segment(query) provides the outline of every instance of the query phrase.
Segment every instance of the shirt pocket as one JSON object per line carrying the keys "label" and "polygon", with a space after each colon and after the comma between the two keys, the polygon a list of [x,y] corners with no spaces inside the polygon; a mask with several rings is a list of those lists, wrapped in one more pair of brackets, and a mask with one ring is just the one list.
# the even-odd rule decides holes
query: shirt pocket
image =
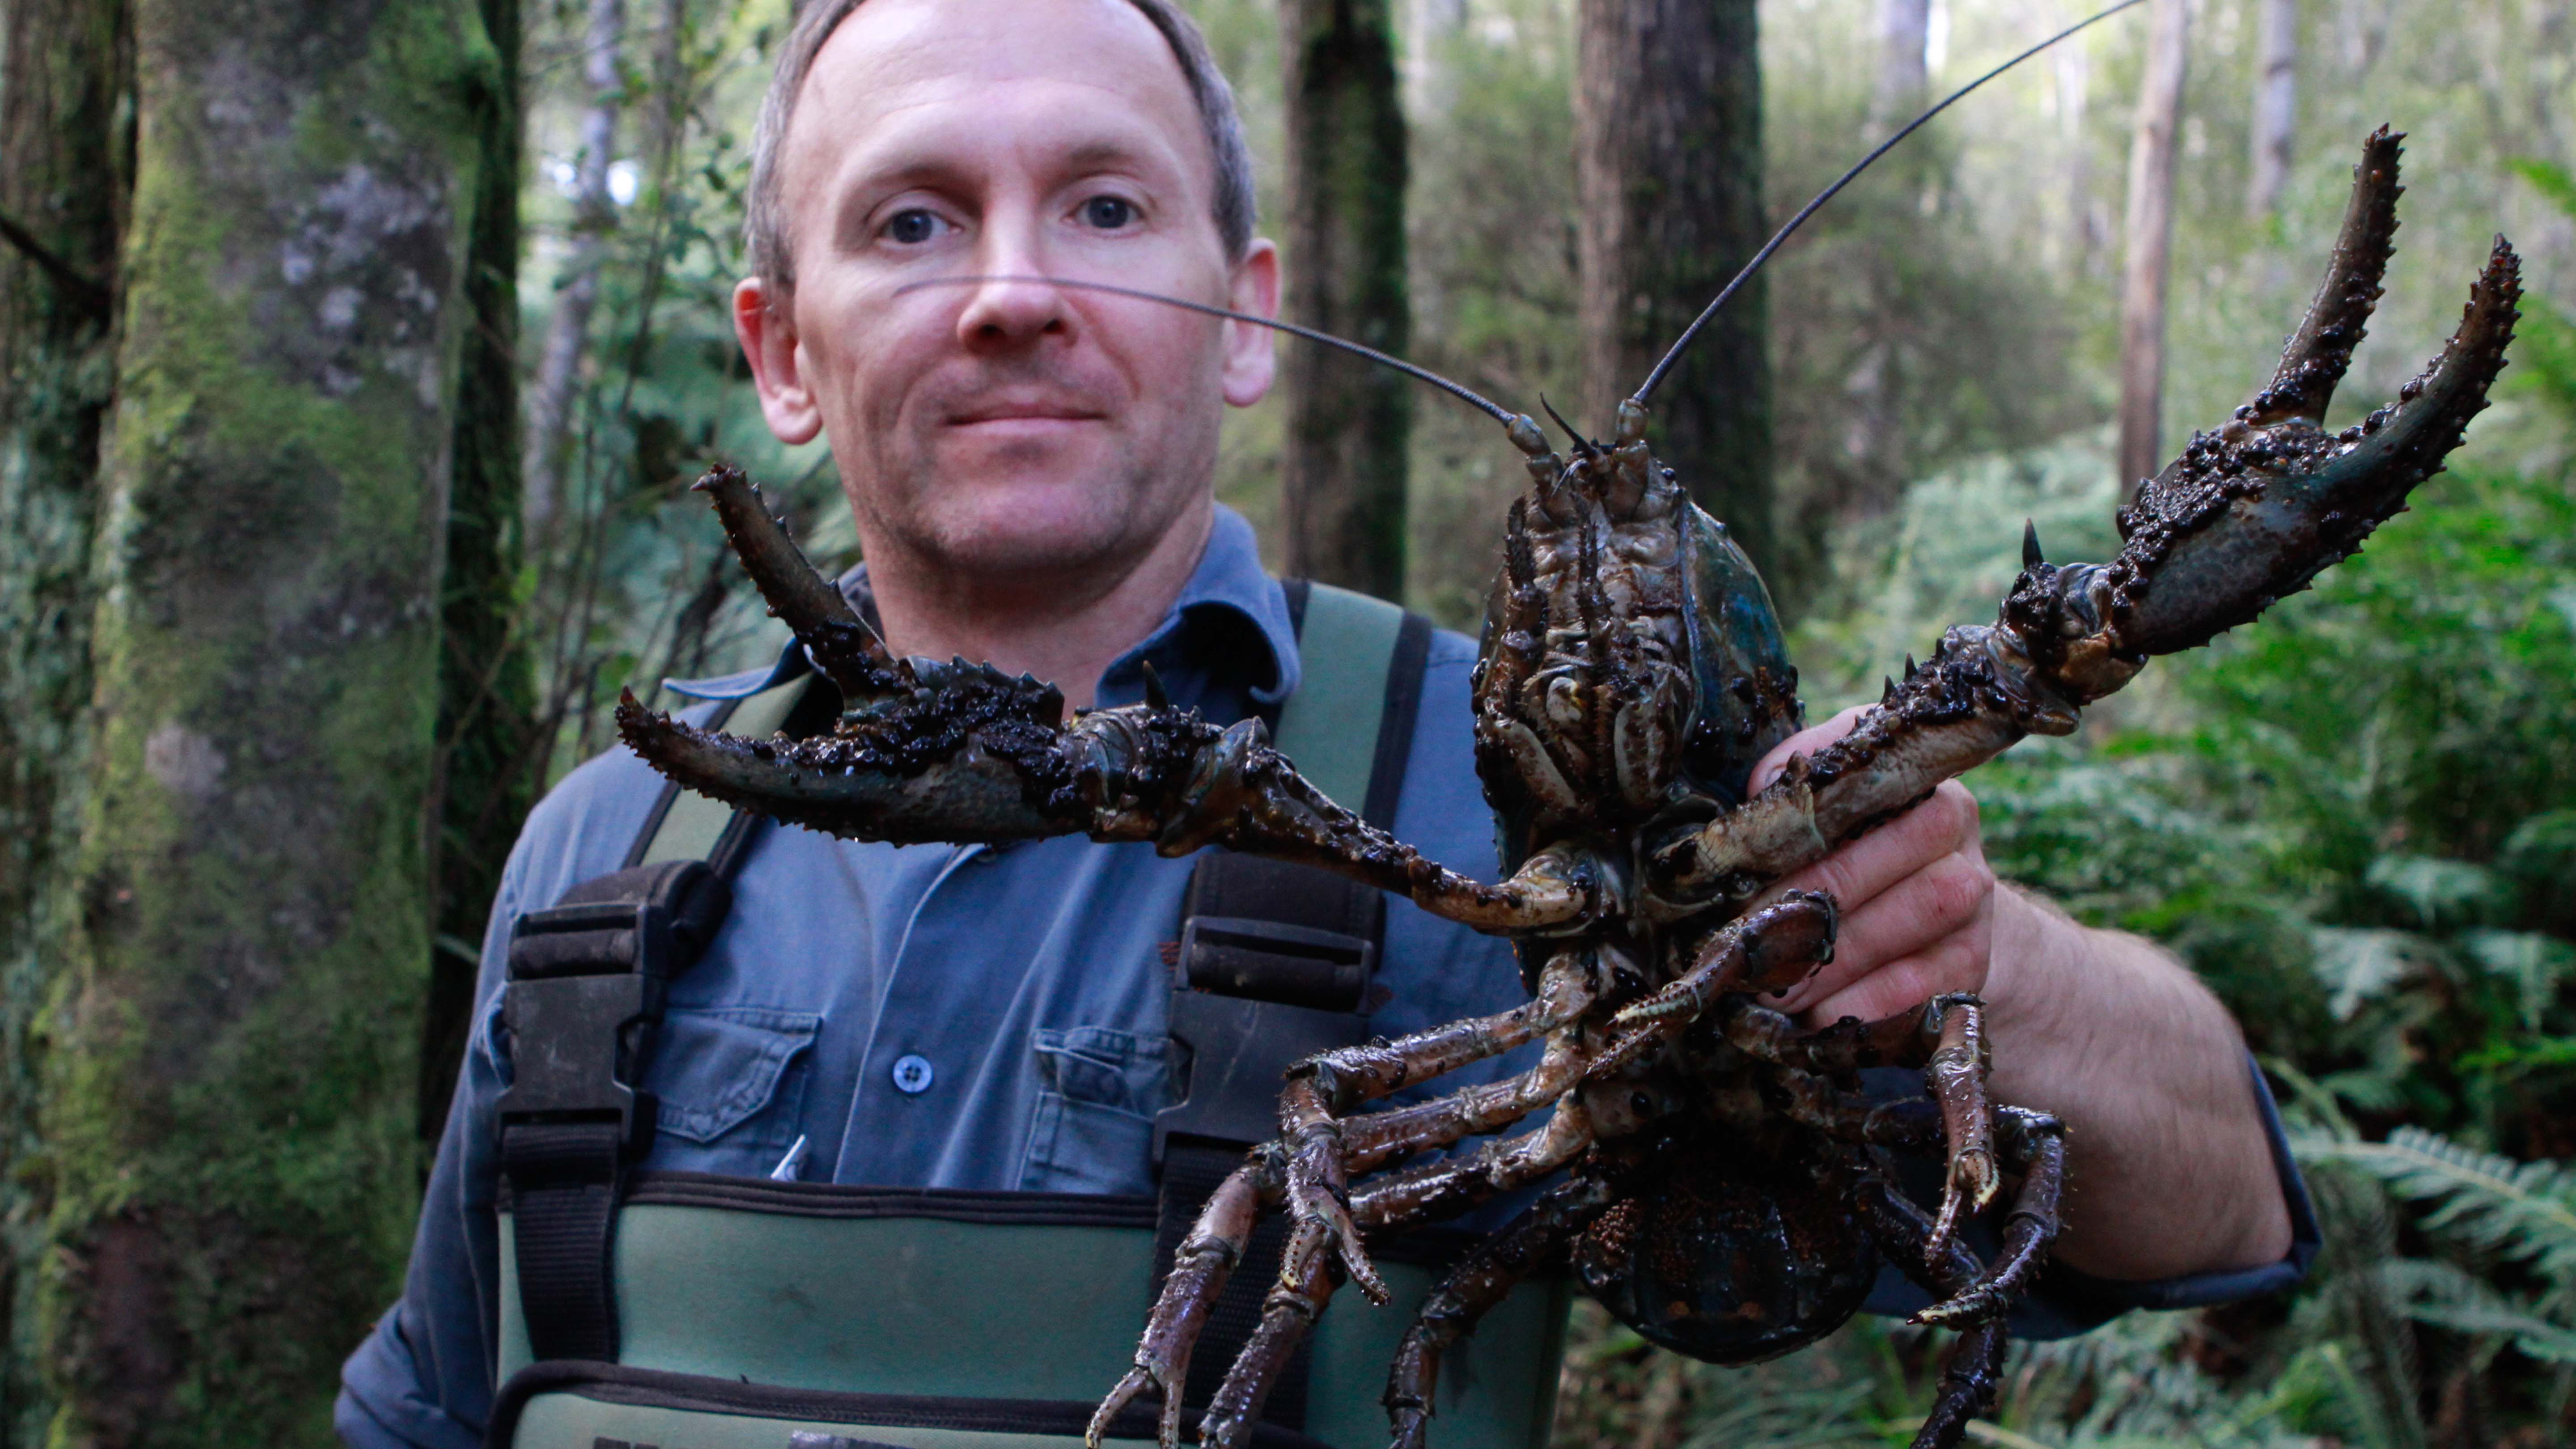
{"label": "shirt pocket", "polygon": [[1035,1030],[1032,1040],[1041,1089],[1018,1184],[1019,1190],[1102,1194],[1151,1192],[1151,1146],[1154,1114],[1168,1104],[1168,1041],[1098,1026]]}
{"label": "shirt pocket", "polygon": [[667,1138],[724,1151],[785,1149],[798,1131],[805,1077],[799,1059],[812,1047],[822,1019],[818,1014],[759,1007],[736,1006],[668,1010],[658,1031],[644,1085],[658,1099],[658,1130]]}

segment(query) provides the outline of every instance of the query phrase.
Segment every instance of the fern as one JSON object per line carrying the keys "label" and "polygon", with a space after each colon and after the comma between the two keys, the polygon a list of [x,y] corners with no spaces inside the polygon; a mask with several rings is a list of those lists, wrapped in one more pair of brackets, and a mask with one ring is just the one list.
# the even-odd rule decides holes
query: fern
{"label": "fern", "polygon": [[2475,1251],[2532,1263],[2537,1271],[2563,1284],[2576,1281],[2576,1172],[2549,1161],[2525,1163],[2460,1146],[2436,1134],[2413,1128],[2399,1128],[2383,1143],[2311,1140],[2305,1150],[2320,1160],[2346,1161],[2374,1176],[2404,1198],[2434,1206],[2421,1225],[2429,1231],[2448,1236]]}

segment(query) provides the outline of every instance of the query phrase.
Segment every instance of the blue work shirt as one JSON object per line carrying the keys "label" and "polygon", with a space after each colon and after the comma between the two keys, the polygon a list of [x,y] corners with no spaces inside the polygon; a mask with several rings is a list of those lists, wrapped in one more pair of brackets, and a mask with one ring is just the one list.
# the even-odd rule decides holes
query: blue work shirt
{"label": "blue work shirt", "polygon": [[[800,1178],[848,1185],[1149,1194],[1151,1115],[1169,1102],[1165,947],[1174,941],[1192,861],[1070,836],[1003,847],[869,844],[771,826],[743,863],[728,919],[699,964],[675,980],[644,1085],[659,1099],[658,1129],[642,1166],[767,1178],[803,1138]],[[484,942],[471,1038],[422,1212],[404,1295],[347,1362],[335,1421],[344,1440],[363,1449],[478,1446],[496,1386],[498,1297],[496,1100],[512,1079],[499,1005],[512,922],[555,903],[575,884],[619,870],[661,788],[661,778],[622,746],[578,768],[532,812],[504,872]],[[1097,694],[1104,706],[1141,700],[1149,664],[1176,701],[1226,725],[1286,699],[1300,680],[1299,655],[1281,587],[1261,570],[1251,527],[1221,507],[1204,557],[1159,629],[1108,667]],[[1492,821],[1474,773],[1468,682],[1476,646],[1445,630],[1434,636],[1394,832],[1446,865],[1490,881],[1497,873]],[[1513,1006],[1525,999],[1510,946],[1390,899],[1371,1009],[1371,1030],[1391,1036]],[[675,689],[708,701],[745,697],[786,676],[792,657],[777,668]],[[1425,1088],[1442,1092],[1528,1066],[1528,1048]],[[2187,1281],[2134,1287],[2165,1307],[2198,1300]],[[2211,1280],[2230,1297],[2277,1284]],[[2082,1315],[2084,1327],[2127,1302]]]}

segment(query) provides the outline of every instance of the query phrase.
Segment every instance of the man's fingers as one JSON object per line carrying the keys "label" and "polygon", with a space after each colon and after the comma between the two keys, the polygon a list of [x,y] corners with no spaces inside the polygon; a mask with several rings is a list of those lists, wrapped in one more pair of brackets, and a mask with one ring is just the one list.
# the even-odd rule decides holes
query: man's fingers
{"label": "man's fingers", "polygon": [[[1942,856],[1842,916],[1836,939],[1834,960],[1782,996],[1777,1005],[1792,1013],[1805,1010],[1895,962],[1927,951],[1951,938],[1966,936],[1969,944],[1981,946],[1990,933],[1993,874],[1979,856],[1963,851]],[[1977,990],[1982,984],[1982,950],[1975,961],[1977,980],[1943,987],[1948,990]]]}
{"label": "man's fingers", "polygon": [[1984,983],[1987,948],[1981,932],[1972,929],[1958,932],[1926,949],[1888,963],[1844,989],[1824,998],[1805,1016],[1810,1025],[1823,1026],[1848,1016],[1872,1022],[1915,1008],[1939,993],[1978,991]]}
{"label": "man's fingers", "polygon": [[1945,782],[1923,801],[1882,826],[1850,842],[1823,859],[1788,876],[1764,893],[1763,901],[1776,899],[1791,889],[1829,892],[1846,914],[1857,914],[1878,896],[1942,858],[1971,848],[1979,839],[1979,811],[1973,796],[1958,782]]}

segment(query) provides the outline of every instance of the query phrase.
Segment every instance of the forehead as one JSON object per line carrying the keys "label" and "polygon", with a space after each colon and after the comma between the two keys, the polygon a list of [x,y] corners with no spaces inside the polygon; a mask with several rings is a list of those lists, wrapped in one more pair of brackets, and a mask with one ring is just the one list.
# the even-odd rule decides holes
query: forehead
{"label": "forehead", "polygon": [[788,169],[808,185],[857,169],[897,168],[952,159],[960,152],[1118,156],[1174,169],[1182,179],[1212,189],[1214,165],[1182,65],[1158,29],[1128,0],[864,0],[825,42],[805,80],[785,148]]}

